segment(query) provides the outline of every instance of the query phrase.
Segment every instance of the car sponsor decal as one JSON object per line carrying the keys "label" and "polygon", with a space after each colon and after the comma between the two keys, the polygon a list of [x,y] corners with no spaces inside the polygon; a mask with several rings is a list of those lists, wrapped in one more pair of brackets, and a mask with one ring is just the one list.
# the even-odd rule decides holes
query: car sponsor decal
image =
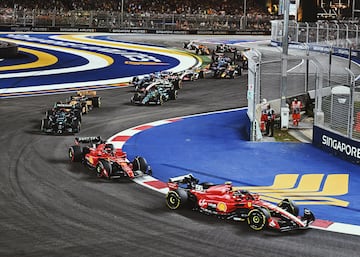
{"label": "car sponsor decal", "polygon": [[222,202],[219,202],[217,205],[217,210],[221,212],[226,212],[227,208],[227,207],[226,203]]}

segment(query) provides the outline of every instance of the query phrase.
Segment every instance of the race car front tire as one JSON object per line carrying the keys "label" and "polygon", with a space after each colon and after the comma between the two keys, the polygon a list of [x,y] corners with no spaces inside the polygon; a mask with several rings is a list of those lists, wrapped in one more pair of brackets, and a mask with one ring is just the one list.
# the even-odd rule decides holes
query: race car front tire
{"label": "race car front tire", "polygon": [[81,150],[81,147],[78,145],[74,145],[69,148],[69,152],[68,152],[70,160],[73,162],[80,162],[82,160],[83,154]]}
{"label": "race car front tire", "polygon": [[110,163],[108,161],[104,160],[99,160],[98,164],[97,165],[96,170],[98,177],[102,177],[104,176],[109,179],[111,178],[112,171],[112,167]]}
{"label": "race car front tire", "polygon": [[184,206],[188,201],[188,197],[187,193],[184,189],[180,188],[176,189],[178,190],[171,190],[167,193],[166,198],[166,204],[171,210],[175,210],[180,208]]}
{"label": "race car front tire", "polygon": [[87,114],[89,111],[88,106],[86,104],[82,104],[81,109],[82,114]]}
{"label": "race car front tire", "polygon": [[289,199],[286,198],[284,199],[277,205],[281,208],[295,216],[298,216],[299,214],[299,208],[295,203],[295,202]]}
{"label": "race car front tire", "polygon": [[263,230],[267,225],[268,221],[268,217],[270,217],[270,215],[267,210],[263,209],[259,208],[261,209],[253,209],[249,211],[247,219],[248,224],[251,229],[258,231]]}
{"label": "race car front tire", "polygon": [[98,108],[100,108],[101,104],[101,98],[99,97],[93,97],[92,99],[92,103],[93,107]]}
{"label": "race car front tire", "polygon": [[81,124],[79,120],[76,120],[72,122],[72,129],[73,133],[79,133],[81,128]]}
{"label": "race car front tire", "polygon": [[48,119],[43,119],[42,118],[40,127],[41,131],[46,131],[47,130],[49,126],[48,125]]}
{"label": "race car front tire", "polygon": [[146,173],[147,173],[149,166],[145,158],[140,156],[136,156],[132,162],[134,172],[135,171],[140,170],[141,172]]}
{"label": "race car front tire", "polygon": [[172,100],[176,100],[178,96],[178,91],[176,90],[172,90],[170,93],[170,99]]}

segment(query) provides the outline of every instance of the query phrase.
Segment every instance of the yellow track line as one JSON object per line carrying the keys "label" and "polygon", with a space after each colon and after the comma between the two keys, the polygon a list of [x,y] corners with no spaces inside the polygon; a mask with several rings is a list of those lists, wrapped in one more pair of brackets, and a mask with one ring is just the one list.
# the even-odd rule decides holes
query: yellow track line
{"label": "yellow track line", "polygon": [[40,51],[23,48],[19,48],[20,51],[29,53],[34,55],[38,58],[36,61],[29,63],[16,65],[4,66],[0,67],[0,71],[6,71],[24,69],[28,69],[44,67],[52,65],[58,62],[58,58],[56,56],[43,52]]}

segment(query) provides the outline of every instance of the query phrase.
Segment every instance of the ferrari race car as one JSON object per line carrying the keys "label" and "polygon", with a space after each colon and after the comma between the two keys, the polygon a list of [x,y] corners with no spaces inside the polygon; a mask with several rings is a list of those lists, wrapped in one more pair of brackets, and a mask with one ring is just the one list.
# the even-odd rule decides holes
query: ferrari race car
{"label": "ferrari race car", "polygon": [[139,92],[135,92],[133,96],[131,97],[130,102],[134,104],[141,105],[162,105],[164,102],[177,99],[178,90],[175,87],[172,82],[171,82],[167,80],[156,80],[141,91]]}
{"label": "ferrari race car", "polygon": [[78,133],[80,131],[81,123],[81,114],[79,110],[72,105],[68,104],[56,103],[52,109],[46,112],[46,117],[41,120],[41,131],[50,134]]}
{"label": "ferrari race car", "polygon": [[76,95],[70,96],[70,97],[67,102],[67,103],[72,105],[79,109],[79,111],[80,109],[82,114],[86,114],[95,107],[100,107],[101,103],[101,98],[98,96],[96,96],[96,91],[78,91]]}
{"label": "ferrari race car", "polygon": [[298,206],[292,201],[288,199],[284,199],[277,205],[261,200],[259,194],[254,193],[244,190],[233,190],[231,183],[227,183],[219,185],[215,185],[211,183],[201,183],[191,174],[185,175],[169,179],[168,186],[169,190],[166,196],[166,204],[170,209],[175,210],[184,207],[189,207],[200,212],[230,220],[239,221],[246,221],[251,229],[259,231],[268,228],[274,229],[282,232],[300,229],[307,229],[311,223],[315,220],[315,217],[309,209],[304,208],[304,214],[302,217],[298,216],[299,212]]}
{"label": "ferrari race car", "polygon": [[[136,156],[132,162],[129,161],[125,152],[120,149],[115,149],[112,144],[107,143],[99,137],[81,137],[75,138],[75,145],[73,145],[69,148],[68,153],[69,157],[72,162],[81,162],[91,170],[96,170],[97,176],[109,179],[121,178],[126,177],[132,179],[146,174],[151,176],[152,172],[151,168],[147,163],[144,157]],[[88,145],[81,147],[83,143]]]}

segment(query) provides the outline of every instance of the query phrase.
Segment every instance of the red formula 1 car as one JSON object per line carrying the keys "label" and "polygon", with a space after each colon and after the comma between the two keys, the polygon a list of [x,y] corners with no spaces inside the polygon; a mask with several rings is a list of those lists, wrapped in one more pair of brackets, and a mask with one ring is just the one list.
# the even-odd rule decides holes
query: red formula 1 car
{"label": "red formula 1 car", "polygon": [[[127,177],[131,179],[145,174],[149,175],[153,174],[151,168],[146,162],[145,158],[137,156],[132,162],[129,161],[125,152],[120,149],[115,149],[112,144],[107,143],[99,137],[81,137],[75,138],[75,145],[71,146],[68,152],[70,160],[74,162],[81,162],[91,169],[96,170],[98,177],[103,177],[109,179]],[[81,143],[87,143],[87,146],[81,147]]]}
{"label": "red formula 1 car", "polygon": [[168,185],[169,191],[166,196],[166,203],[169,208],[173,210],[183,207],[188,207],[206,214],[214,215],[225,219],[237,221],[246,221],[251,229],[256,230],[261,230],[267,228],[271,228],[282,232],[300,229],[306,229],[316,219],[311,211],[305,208],[303,217],[298,216],[299,209],[294,202],[288,199],[284,199],[277,205],[261,200],[259,194],[249,192],[245,190],[233,190],[231,183],[227,183],[219,185],[215,185],[211,183],[199,183],[199,180],[189,174],[169,179]]}

